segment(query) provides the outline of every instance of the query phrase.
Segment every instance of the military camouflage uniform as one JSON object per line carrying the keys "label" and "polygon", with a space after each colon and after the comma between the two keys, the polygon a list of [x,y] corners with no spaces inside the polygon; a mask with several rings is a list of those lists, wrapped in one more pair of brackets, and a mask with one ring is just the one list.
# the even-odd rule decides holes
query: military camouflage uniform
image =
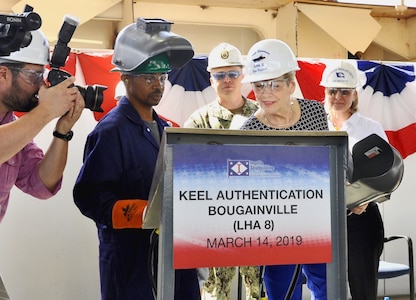
{"label": "military camouflage uniform", "polygon": [[[205,283],[203,287],[204,290],[209,293],[213,296],[218,300],[230,300],[231,284],[236,272],[237,267],[217,267],[209,269],[209,276]],[[246,299],[249,300],[259,299],[260,276],[260,272],[259,267],[255,266],[246,266],[244,267],[240,267],[240,273],[246,288]]]}
{"label": "military camouflage uniform", "polygon": [[[191,115],[183,127],[194,128],[228,129],[230,127],[234,114],[230,111],[219,104],[217,100],[200,108]],[[209,273],[208,278],[205,282],[203,289],[219,300],[230,300],[231,284],[236,272],[237,267],[216,267],[214,268],[209,268]],[[258,299],[259,295],[260,277],[259,267],[255,266],[248,266],[244,267],[240,267],[240,273],[246,288],[246,299]],[[245,103],[239,116],[240,115],[248,117],[254,113],[258,108],[257,103],[244,97]]]}
{"label": "military camouflage uniform", "polygon": [[[184,127],[193,128],[201,128],[224,129],[229,129],[233,118],[234,114],[227,109],[221,106],[217,100],[200,108],[193,113],[191,115],[187,121],[185,122]],[[258,107],[256,102],[243,97],[245,101],[242,112],[238,114],[243,116],[248,117],[256,111]]]}

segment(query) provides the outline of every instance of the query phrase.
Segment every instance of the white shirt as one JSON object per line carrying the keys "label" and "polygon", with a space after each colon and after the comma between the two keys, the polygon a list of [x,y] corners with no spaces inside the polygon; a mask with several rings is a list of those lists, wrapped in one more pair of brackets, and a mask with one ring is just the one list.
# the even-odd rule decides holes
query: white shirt
{"label": "white shirt", "polygon": [[[343,122],[342,127],[338,130],[346,131],[348,135],[348,139],[349,151],[351,152],[354,145],[359,141],[374,133],[378,135],[382,138],[388,142],[387,136],[381,124],[374,120],[364,116],[357,112],[354,112],[349,119]],[[328,124],[329,130],[334,131],[336,130],[334,126],[330,120],[328,115]]]}

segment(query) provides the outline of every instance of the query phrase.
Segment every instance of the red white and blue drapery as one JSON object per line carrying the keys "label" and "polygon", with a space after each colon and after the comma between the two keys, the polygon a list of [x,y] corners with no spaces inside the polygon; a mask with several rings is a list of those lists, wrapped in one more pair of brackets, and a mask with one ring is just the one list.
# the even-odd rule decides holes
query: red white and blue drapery
{"label": "red white and blue drapery", "polygon": [[[360,75],[359,100],[359,110],[361,114],[377,120],[382,124],[391,143],[405,157],[416,152],[416,95],[415,64],[404,62],[379,62],[359,60],[348,60],[357,66]],[[171,121],[174,126],[181,126],[193,111],[215,99],[215,92],[210,85],[209,74],[206,69],[207,63],[206,57],[199,57],[191,60],[183,69],[173,70],[169,73],[164,95],[161,102],[156,108],[157,112],[164,118]],[[113,67],[111,63],[111,54],[99,54],[71,53],[66,64],[63,69],[83,80],[89,85],[99,84],[109,87],[104,92],[103,113],[94,112],[94,117],[97,121],[116,105],[114,95],[116,86],[120,79],[119,73],[109,73]],[[327,59],[298,59],[300,70],[296,75],[298,86],[294,96],[323,101],[324,95],[324,89],[319,85],[322,73],[327,65],[339,61]],[[242,94],[253,99],[253,95],[249,83],[243,86]]]}

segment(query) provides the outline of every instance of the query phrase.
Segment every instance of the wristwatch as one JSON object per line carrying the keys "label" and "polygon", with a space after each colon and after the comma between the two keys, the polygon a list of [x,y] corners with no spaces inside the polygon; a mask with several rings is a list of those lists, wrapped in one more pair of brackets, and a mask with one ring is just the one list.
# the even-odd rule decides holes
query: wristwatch
{"label": "wristwatch", "polygon": [[66,134],[62,134],[60,133],[55,129],[53,132],[53,136],[66,141],[70,141],[71,140],[73,136],[73,132],[72,130],[70,131]]}

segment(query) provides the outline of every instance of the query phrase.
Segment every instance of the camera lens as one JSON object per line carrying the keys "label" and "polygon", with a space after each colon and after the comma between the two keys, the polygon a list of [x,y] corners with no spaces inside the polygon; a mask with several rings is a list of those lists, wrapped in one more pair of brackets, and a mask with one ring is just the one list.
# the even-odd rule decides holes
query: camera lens
{"label": "camera lens", "polygon": [[[83,97],[85,102],[85,107],[92,111],[99,112],[104,112],[101,106],[103,102],[103,91],[107,89],[107,86],[97,85],[81,87],[76,85],[78,89]],[[58,84],[71,76],[70,74],[62,70],[52,68],[48,75],[48,80],[51,86],[54,86]]]}
{"label": "camera lens", "polygon": [[92,85],[94,86],[89,86],[83,87],[77,86],[81,94],[84,98],[85,104],[85,108],[87,108],[91,110],[91,111],[100,112],[104,112],[102,108],[101,109],[101,105],[103,101],[103,91],[107,89],[107,87],[106,86],[96,85]]}

